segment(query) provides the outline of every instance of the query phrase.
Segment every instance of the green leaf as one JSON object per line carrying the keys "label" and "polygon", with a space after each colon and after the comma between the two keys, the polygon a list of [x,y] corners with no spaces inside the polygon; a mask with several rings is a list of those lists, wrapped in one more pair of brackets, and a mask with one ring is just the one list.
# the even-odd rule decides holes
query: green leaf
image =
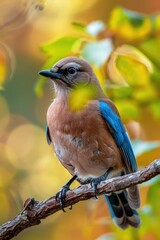
{"label": "green leaf", "polygon": [[117,59],[117,67],[121,73],[122,75],[129,85],[134,86],[142,86],[146,85],[149,81],[149,75],[147,70],[145,66],[139,62],[129,57],[122,56],[118,56]]}
{"label": "green leaf", "polygon": [[160,72],[159,68],[154,68],[154,72],[152,74],[151,72],[150,78],[152,83],[155,87],[157,90],[158,91],[160,91]]}
{"label": "green leaf", "polygon": [[94,42],[86,43],[83,48],[81,53],[84,59],[86,59],[89,63],[94,65],[98,67],[101,67],[106,61],[109,57],[113,48],[113,47],[112,43],[110,39],[106,39],[97,41]]}
{"label": "green leaf", "polygon": [[148,201],[149,203],[152,207],[153,212],[159,217],[160,220],[160,209],[159,205],[160,193],[160,178],[158,175],[157,180],[154,184],[153,183],[149,190],[148,195]]}
{"label": "green leaf", "polygon": [[132,100],[127,99],[127,100],[120,99],[116,99],[114,102],[119,111],[121,116],[123,120],[123,121],[127,121],[131,119],[138,119],[140,114],[139,109],[137,103]]}
{"label": "green leaf", "polygon": [[73,22],[72,24],[73,28],[77,30],[82,32],[86,32],[86,25],[82,23],[77,22]]}
{"label": "green leaf", "polygon": [[143,87],[143,92],[141,88],[136,88],[134,92],[133,91],[133,95],[134,99],[140,103],[145,104],[149,103],[149,104],[157,99],[158,99],[158,93],[157,93],[155,88],[150,84],[147,85]]}
{"label": "green leaf", "polygon": [[40,47],[41,51],[45,52],[46,53],[50,56],[53,56],[53,54],[57,56],[66,56],[72,53],[72,49],[76,41],[79,40],[79,37],[71,36],[65,36],[63,37],[58,39],[45,44]]}
{"label": "green leaf", "polygon": [[[69,55],[73,55],[78,52],[79,52],[83,39],[79,38],[80,37],[69,36],[65,36],[49,43],[45,44],[44,45],[40,47],[41,51],[42,51],[47,54],[49,58],[48,59],[43,66],[42,69],[49,69],[58,61],[62,58],[66,57]],[[35,86],[34,90],[36,94],[36,95],[41,96],[43,93],[43,88],[46,81],[46,80],[44,77],[40,76]]]}
{"label": "green leaf", "polygon": [[136,28],[142,27],[144,23],[145,19],[145,15],[141,14],[137,12],[131,11],[127,9],[123,9],[123,13],[125,17],[129,20],[133,27],[134,26]]}
{"label": "green leaf", "polygon": [[[47,78],[40,75],[34,87],[34,91],[36,95],[40,97],[41,96],[43,95],[43,89],[45,84],[47,80]],[[48,59],[42,67],[42,69],[50,69],[57,61],[61,59],[61,57],[54,55],[56,56],[50,57]]]}
{"label": "green leaf", "polygon": [[153,37],[145,40],[146,41],[141,41],[140,45],[139,46],[142,51],[156,64],[159,66],[160,66],[160,58],[158,53],[157,55],[157,50],[160,49],[160,38],[158,35],[157,37]]}
{"label": "green leaf", "polygon": [[132,88],[131,88],[127,86],[119,86],[121,87],[114,88],[110,89],[112,88],[106,88],[107,95],[111,96],[112,99],[126,99],[132,96],[132,92],[133,92]]}
{"label": "green leaf", "polygon": [[108,63],[108,72],[111,79],[115,82],[119,84],[127,85],[128,84],[134,86],[142,86],[140,87],[147,85],[150,79],[150,74],[153,73],[153,69],[154,71],[153,65],[149,59],[140,51],[136,48],[130,45],[125,44],[119,47],[112,53]]}
{"label": "green leaf", "polygon": [[41,97],[43,94],[43,88],[46,82],[46,79],[44,77],[40,77],[34,87],[34,91],[37,96]]}
{"label": "green leaf", "polygon": [[130,11],[126,9],[118,7],[119,8],[116,8],[112,11],[111,16],[109,22],[109,26],[111,30],[117,33],[117,35],[118,35],[125,38],[129,40],[135,40],[144,37],[150,33],[151,31],[152,26],[150,18],[148,16],[132,11]]}
{"label": "green leaf", "polygon": [[160,13],[156,14],[153,14],[155,15],[151,16],[152,27],[154,32],[158,32],[160,29]]}
{"label": "green leaf", "polygon": [[143,153],[151,151],[159,147],[160,147],[160,141],[148,141],[134,140],[133,142],[132,140],[132,144],[134,151],[136,157],[137,157],[143,154]]}
{"label": "green leaf", "polygon": [[92,22],[86,26],[86,30],[90,35],[95,36],[96,36],[101,32],[106,29],[106,27],[105,23],[101,22],[103,21],[98,20],[93,22]]}
{"label": "green leaf", "polygon": [[156,102],[151,103],[149,107],[153,115],[156,119],[159,119],[160,117],[160,100],[158,101],[154,101]]}

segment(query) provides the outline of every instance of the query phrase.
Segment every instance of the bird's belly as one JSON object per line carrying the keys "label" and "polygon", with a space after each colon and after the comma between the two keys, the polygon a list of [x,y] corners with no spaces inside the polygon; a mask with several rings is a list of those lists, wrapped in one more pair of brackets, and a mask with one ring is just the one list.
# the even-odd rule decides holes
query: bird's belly
{"label": "bird's belly", "polygon": [[116,149],[114,144],[108,144],[97,136],[87,136],[87,132],[83,132],[78,136],[74,136],[73,134],[63,133],[57,130],[54,134],[53,143],[55,152],[57,156],[60,161],[68,170],[72,175],[76,174],[80,178],[84,179],[92,177],[97,177],[105,173],[106,170],[111,167],[115,167],[119,153]]}

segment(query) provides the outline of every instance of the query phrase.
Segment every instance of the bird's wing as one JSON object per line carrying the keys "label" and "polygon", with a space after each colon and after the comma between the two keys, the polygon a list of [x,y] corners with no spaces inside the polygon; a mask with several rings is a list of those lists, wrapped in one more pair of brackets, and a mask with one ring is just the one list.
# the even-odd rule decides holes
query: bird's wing
{"label": "bird's wing", "polygon": [[47,124],[46,126],[46,138],[49,145],[50,145],[52,141],[50,135],[49,128]]}
{"label": "bird's wing", "polygon": [[101,101],[99,101],[100,107],[100,112],[103,119],[104,119],[107,124],[112,136],[114,138],[118,148],[119,148],[122,156],[124,160],[126,167],[127,174],[128,173],[137,171],[137,166],[136,161],[130,140],[128,135],[119,116],[113,112],[112,108],[105,102]]}

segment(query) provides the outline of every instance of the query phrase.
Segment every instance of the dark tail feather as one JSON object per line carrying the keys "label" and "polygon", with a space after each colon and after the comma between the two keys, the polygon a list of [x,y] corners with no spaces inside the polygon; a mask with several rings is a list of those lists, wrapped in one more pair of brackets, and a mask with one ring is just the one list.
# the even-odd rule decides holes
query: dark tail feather
{"label": "dark tail feather", "polygon": [[125,191],[121,191],[123,192],[113,193],[110,195],[104,195],[106,201],[107,201],[111,216],[112,216],[114,223],[118,226],[123,229],[126,229],[129,225],[135,228],[138,228],[141,222],[140,218],[136,210],[132,209],[129,205],[127,198],[127,192]]}

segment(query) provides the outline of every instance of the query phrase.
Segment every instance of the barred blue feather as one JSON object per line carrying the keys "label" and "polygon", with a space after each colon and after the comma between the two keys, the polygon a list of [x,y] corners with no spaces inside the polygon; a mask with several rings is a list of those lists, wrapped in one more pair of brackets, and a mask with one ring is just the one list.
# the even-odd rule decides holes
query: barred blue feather
{"label": "barred blue feather", "polygon": [[[139,207],[140,203],[138,187],[137,186],[133,186],[128,189],[128,193],[127,191],[123,191],[109,195],[105,195],[105,200],[107,201],[110,211],[112,217],[115,223],[120,227],[124,229],[129,225],[133,226],[134,227],[138,227],[140,224],[140,219],[138,214],[136,210],[135,209]],[[137,166],[131,143],[128,135],[118,115],[114,113],[110,106],[106,103],[102,101],[99,102],[100,106],[100,112],[102,117],[105,121],[121,153],[121,155],[124,161],[126,168],[125,170],[126,174],[131,173],[137,171]]]}

